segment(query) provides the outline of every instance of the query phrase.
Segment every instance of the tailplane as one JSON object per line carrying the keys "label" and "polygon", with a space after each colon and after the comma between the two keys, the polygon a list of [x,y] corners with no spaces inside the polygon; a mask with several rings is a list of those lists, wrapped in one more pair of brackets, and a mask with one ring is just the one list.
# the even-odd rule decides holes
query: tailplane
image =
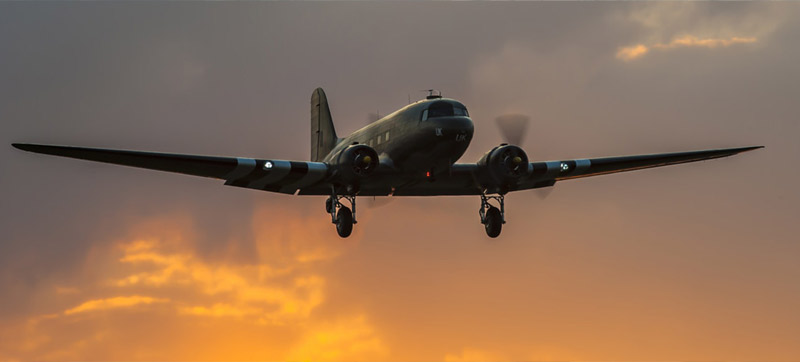
{"label": "tailplane", "polygon": [[311,102],[311,161],[321,161],[327,156],[337,143],[337,138],[326,96],[322,88],[316,88],[312,95]]}

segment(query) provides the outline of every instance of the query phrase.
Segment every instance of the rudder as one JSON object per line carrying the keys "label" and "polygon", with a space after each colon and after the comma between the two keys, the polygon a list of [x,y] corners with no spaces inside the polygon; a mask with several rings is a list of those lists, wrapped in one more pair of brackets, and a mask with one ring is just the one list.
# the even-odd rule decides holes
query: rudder
{"label": "rudder", "polygon": [[313,93],[311,99],[311,161],[321,161],[327,156],[337,143],[337,138],[326,96],[323,88],[317,88]]}

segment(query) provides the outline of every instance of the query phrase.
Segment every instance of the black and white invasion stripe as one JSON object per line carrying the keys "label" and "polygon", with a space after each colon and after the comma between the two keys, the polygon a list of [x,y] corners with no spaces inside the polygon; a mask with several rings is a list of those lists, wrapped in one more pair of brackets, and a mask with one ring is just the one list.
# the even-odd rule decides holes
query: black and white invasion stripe
{"label": "black and white invasion stripe", "polygon": [[324,180],[328,172],[328,166],[321,162],[313,162],[253,159],[249,158],[237,158],[237,166],[225,177],[227,185],[282,193],[293,194],[298,190]]}

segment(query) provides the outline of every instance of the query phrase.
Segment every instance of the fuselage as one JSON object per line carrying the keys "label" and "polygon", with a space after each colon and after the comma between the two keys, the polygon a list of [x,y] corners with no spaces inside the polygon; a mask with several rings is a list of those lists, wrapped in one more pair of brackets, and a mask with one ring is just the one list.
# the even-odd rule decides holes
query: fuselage
{"label": "fuselage", "polygon": [[436,174],[444,172],[464,154],[473,136],[474,126],[464,104],[452,99],[433,97],[413,103],[394,112],[354,132],[350,135],[340,140],[324,161],[328,161],[344,148],[353,144],[365,144],[375,149],[380,159],[380,167],[386,172],[402,175],[405,181],[427,177],[435,177]]}

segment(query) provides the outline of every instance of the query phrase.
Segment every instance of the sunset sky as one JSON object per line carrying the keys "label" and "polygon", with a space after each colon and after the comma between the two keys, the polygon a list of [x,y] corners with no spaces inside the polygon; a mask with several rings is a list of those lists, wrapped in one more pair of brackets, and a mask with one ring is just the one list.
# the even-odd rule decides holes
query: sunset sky
{"label": "sunset sky", "polygon": [[[584,3],[452,3],[66,2],[1,2],[0,7],[0,211],[0,361],[127,360],[387,360],[394,361],[589,360],[800,361],[800,118],[800,3]],[[433,88],[466,104],[475,123],[475,138],[461,162],[473,162],[501,140],[493,118],[510,112],[530,115],[532,122],[523,146],[533,161],[760,145],[767,148],[725,159],[558,183],[544,200],[534,191],[514,193],[506,197],[507,223],[500,238],[488,239],[478,218],[479,197],[405,198],[374,208],[361,203],[353,237],[339,239],[321,197],[290,196],[226,187],[214,180],[25,153],[11,147],[12,141],[197,154],[302,160],[309,159],[309,99],[314,88],[325,88],[340,136],[364,126],[369,113],[389,114]]]}

